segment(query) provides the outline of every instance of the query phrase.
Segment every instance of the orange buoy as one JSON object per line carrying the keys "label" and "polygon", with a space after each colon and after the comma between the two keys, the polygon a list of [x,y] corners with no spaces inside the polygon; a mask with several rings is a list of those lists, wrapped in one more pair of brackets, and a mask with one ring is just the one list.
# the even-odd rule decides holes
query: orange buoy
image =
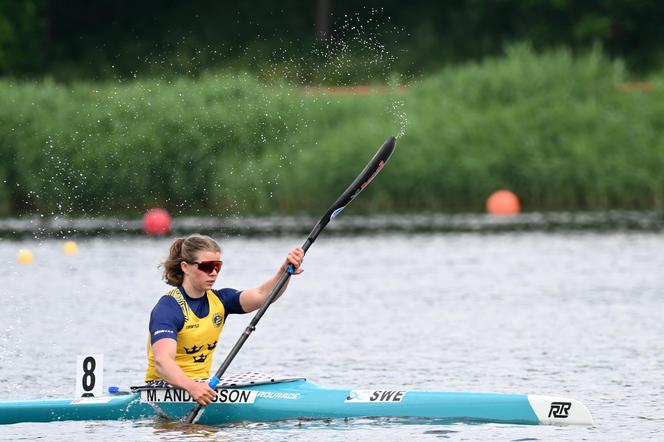
{"label": "orange buoy", "polygon": [[152,208],[143,216],[143,227],[145,232],[150,235],[164,235],[170,232],[171,218],[166,210],[159,208]]}
{"label": "orange buoy", "polygon": [[498,190],[491,195],[487,200],[486,207],[487,212],[494,215],[514,215],[520,213],[520,204],[519,200],[515,194],[508,190]]}

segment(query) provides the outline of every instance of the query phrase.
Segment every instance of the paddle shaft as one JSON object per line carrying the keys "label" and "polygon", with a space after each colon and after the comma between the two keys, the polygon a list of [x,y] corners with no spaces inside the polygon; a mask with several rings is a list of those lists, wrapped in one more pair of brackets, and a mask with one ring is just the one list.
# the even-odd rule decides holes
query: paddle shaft
{"label": "paddle shaft", "polygon": [[[377,152],[364,169],[317,223],[308,236],[302,247],[306,255],[307,251],[328,223],[344,209],[371,181],[385,165],[393,152],[396,141],[394,137],[390,137]],[[254,330],[256,326],[271,304],[279,294],[295,269],[293,265],[289,264],[284,272],[282,273],[262,305],[231,350],[215,374],[210,380],[210,387],[214,389],[230,364]],[[193,423],[203,406],[197,403],[187,415],[185,419],[185,423]]]}

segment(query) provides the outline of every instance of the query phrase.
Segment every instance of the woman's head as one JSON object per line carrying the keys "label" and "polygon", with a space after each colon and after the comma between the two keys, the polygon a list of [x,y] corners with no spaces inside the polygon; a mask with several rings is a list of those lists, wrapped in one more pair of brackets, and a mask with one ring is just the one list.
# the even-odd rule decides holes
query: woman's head
{"label": "woman's head", "polygon": [[201,258],[220,257],[222,250],[218,243],[208,236],[196,234],[192,234],[184,238],[178,238],[172,243],[168,257],[163,264],[164,269],[163,276],[165,280],[169,285],[176,286],[182,286],[185,276],[185,271],[183,267],[187,269],[191,266],[197,267],[197,263],[205,260]]}

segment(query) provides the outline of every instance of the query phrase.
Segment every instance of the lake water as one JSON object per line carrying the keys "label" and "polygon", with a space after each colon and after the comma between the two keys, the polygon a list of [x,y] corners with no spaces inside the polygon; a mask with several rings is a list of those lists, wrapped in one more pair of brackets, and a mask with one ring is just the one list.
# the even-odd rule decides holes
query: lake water
{"label": "lake water", "polygon": [[[0,440],[172,440],[312,440],[335,441],[358,440],[661,440],[664,436],[664,238],[661,232],[555,232],[384,233],[379,235],[322,234],[306,256],[303,275],[294,278],[286,295],[270,308],[229,369],[229,374],[247,371],[304,376],[319,384],[364,388],[388,387],[564,395],[584,402],[596,420],[593,428],[502,425],[493,424],[415,425],[386,420],[376,421],[246,424],[214,428],[170,425],[148,420],[136,422],[67,422],[0,426]],[[1,311],[4,332],[0,336],[0,400],[73,396],[77,355],[87,353],[105,354],[104,385],[139,385],[144,375],[148,315],[155,302],[167,289],[156,266],[166,254],[171,239],[152,239],[136,236],[80,237],[78,256],[67,256],[62,252],[63,239],[0,239]],[[274,273],[289,248],[303,243],[303,235],[272,237],[216,237],[223,243],[225,265],[217,287],[245,288],[256,285]],[[242,332],[252,315],[230,317],[215,357],[215,369]],[[32,250],[35,262],[25,267],[16,263],[16,254],[21,247]]]}

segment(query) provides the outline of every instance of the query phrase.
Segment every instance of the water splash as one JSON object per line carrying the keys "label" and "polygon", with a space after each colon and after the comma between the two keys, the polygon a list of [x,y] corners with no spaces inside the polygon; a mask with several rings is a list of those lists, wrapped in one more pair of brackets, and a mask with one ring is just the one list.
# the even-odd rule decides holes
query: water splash
{"label": "water splash", "polygon": [[399,126],[399,129],[395,137],[400,138],[405,136],[408,123],[408,119],[407,114],[405,110],[405,101],[402,99],[397,99],[392,104],[391,111]]}

